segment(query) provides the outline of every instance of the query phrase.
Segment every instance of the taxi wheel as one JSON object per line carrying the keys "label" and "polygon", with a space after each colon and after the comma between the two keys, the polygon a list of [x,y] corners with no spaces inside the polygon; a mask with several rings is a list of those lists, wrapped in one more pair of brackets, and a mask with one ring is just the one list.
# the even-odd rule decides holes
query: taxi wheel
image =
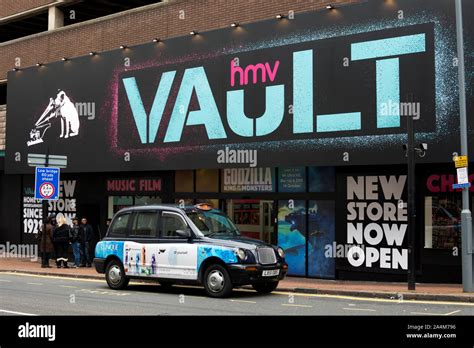
{"label": "taxi wheel", "polygon": [[233,286],[229,275],[225,267],[221,265],[217,264],[213,264],[208,267],[205,272],[203,281],[206,292],[210,297],[214,297],[219,298],[225,297],[231,294]]}
{"label": "taxi wheel", "polygon": [[123,267],[120,261],[116,260],[112,260],[112,261],[108,263],[106,271],[106,280],[108,285],[111,289],[118,290],[123,289],[127,286],[129,282],[129,278],[126,277]]}
{"label": "taxi wheel", "polygon": [[270,293],[275,290],[278,286],[279,282],[278,281],[274,282],[256,283],[252,284],[252,286],[257,292],[262,293]]}

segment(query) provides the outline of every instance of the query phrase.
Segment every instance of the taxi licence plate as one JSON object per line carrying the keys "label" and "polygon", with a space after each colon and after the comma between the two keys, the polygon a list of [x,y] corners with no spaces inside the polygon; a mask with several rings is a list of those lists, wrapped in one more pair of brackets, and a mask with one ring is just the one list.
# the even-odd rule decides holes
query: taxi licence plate
{"label": "taxi licence plate", "polygon": [[263,270],[262,275],[264,277],[268,277],[275,276],[279,275],[280,270],[278,269],[274,269],[276,270]]}

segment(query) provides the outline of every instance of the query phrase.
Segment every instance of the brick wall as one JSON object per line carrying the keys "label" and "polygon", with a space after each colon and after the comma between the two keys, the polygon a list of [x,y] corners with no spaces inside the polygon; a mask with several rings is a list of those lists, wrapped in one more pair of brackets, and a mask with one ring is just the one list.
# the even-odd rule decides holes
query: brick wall
{"label": "brick wall", "polygon": [[[295,11],[296,15],[300,12],[322,9],[327,3],[340,5],[364,1],[362,0],[210,0],[171,0],[167,3],[152,5],[71,26],[0,44],[0,80],[6,78],[7,71],[13,68],[16,58],[20,58],[22,67],[32,66],[38,62],[43,63],[60,60],[62,56],[72,57],[84,55],[91,51],[102,51],[114,49],[122,44],[131,45],[148,42],[155,37],[165,38],[186,35],[192,30],[205,31],[218,28],[226,27],[233,22],[246,23],[274,17],[277,13],[286,13],[290,10]],[[179,18],[180,14],[184,14],[184,19]]]}
{"label": "brick wall", "polygon": [[0,0],[0,18],[8,16],[19,13],[54,2],[54,0]]}

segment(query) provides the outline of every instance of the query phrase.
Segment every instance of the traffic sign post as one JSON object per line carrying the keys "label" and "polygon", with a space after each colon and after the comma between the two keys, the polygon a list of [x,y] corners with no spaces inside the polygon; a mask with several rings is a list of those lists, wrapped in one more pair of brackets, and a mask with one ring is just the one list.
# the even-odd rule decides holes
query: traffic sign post
{"label": "traffic sign post", "polygon": [[[59,197],[59,179],[60,175],[59,168],[67,168],[67,156],[57,155],[50,155],[48,147],[46,154],[28,154],[28,165],[36,168],[35,173],[35,198],[41,199],[42,203],[42,210],[43,224],[48,215],[48,200],[57,200]],[[48,166],[51,164],[55,166],[53,169]],[[40,178],[38,179],[38,174]]]}
{"label": "traffic sign post", "polygon": [[55,200],[59,199],[59,183],[60,169],[51,167],[36,167],[35,174],[35,198],[45,200]]}

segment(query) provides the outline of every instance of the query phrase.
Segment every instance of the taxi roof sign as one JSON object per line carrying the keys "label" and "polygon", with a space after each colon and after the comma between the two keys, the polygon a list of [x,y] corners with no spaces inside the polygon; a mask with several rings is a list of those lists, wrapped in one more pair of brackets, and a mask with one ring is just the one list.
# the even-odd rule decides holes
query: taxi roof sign
{"label": "taxi roof sign", "polygon": [[200,210],[204,210],[208,211],[213,209],[212,205],[211,205],[207,203],[199,203],[201,204],[196,204],[195,207]]}

